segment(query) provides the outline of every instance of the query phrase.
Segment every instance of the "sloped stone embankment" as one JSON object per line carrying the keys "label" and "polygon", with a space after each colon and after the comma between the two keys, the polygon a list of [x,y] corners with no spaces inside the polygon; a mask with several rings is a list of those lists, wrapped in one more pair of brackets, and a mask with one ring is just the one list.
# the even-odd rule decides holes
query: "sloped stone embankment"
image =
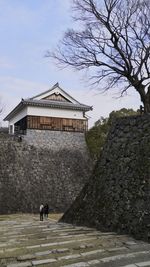
{"label": "sloped stone embankment", "polygon": [[94,226],[102,230],[112,230],[129,233],[138,238],[143,238],[147,241],[150,237],[150,115],[143,115],[145,116],[140,116],[121,118],[117,119],[115,123],[111,129],[100,159],[98,161],[93,174],[89,182],[84,187],[82,191],[69,209],[62,218],[63,221],[80,225]]}

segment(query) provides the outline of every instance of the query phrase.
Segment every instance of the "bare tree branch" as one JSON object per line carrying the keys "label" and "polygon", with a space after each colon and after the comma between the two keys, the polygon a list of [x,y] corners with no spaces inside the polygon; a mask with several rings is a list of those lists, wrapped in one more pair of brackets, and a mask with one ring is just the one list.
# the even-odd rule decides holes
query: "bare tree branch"
{"label": "bare tree branch", "polygon": [[96,0],[73,0],[73,9],[75,22],[80,23],[80,30],[75,30],[71,29],[66,31],[63,39],[58,46],[55,52],[48,53],[47,56],[53,57],[60,65],[66,66],[70,66],[78,70],[88,69],[91,74],[90,80],[91,80],[93,84],[98,84],[102,81],[105,83],[103,89],[107,90],[117,86],[118,85],[122,94],[132,87],[139,93],[144,106],[145,112],[150,113],[150,9],[149,0],[104,0],[100,1]]}

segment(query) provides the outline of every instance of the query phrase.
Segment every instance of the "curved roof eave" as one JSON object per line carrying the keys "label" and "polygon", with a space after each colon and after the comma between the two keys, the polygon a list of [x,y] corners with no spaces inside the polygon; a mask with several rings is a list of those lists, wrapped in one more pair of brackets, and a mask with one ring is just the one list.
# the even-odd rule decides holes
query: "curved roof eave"
{"label": "curved roof eave", "polygon": [[10,121],[8,120],[13,117],[21,108],[22,110],[22,108],[24,104],[22,99],[21,101],[8,115],[2,120],[6,121]]}

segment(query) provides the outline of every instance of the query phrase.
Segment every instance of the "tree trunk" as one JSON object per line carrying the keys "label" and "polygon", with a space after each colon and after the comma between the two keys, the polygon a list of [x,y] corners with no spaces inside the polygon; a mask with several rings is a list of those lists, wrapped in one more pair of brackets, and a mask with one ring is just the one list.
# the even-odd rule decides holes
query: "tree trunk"
{"label": "tree trunk", "polygon": [[143,102],[144,106],[144,113],[149,113],[150,115],[150,85],[146,94],[145,93],[145,98]]}
{"label": "tree trunk", "polygon": [[147,93],[146,90],[145,85],[135,86],[134,84],[135,89],[137,90],[140,95],[141,99],[141,101],[143,104],[144,109],[143,110],[145,114],[150,114],[150,85],[148,88]]}

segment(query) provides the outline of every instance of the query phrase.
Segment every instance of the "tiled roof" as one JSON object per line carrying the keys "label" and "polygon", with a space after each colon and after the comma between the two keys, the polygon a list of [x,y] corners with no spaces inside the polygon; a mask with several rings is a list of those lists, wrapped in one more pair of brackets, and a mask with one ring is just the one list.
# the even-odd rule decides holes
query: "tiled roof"
{"label": "tiled roof", "polygon": [[91,110],[91,107],[83,104],[76,104],[69,102],[58,101],[52,100],[37,100],[25,99],[24,102],[25,105],[42,106],[47,107],[60,108],[73,109],[78,110],[82,110],[86,111]]}
{"label": "tiled roof", "polygon": [[87,111],[92,110],[92,107],[90,106],[78,103],[79,104],[75,104],[68,102],[59,101],[49,100],[40,100],[26,99],[22,99],[22,101],[7,115],[4,119],[5,121],[8,120],[16,114],[25,106],[34,106],[55,108],[64,109],[76,110]]}

